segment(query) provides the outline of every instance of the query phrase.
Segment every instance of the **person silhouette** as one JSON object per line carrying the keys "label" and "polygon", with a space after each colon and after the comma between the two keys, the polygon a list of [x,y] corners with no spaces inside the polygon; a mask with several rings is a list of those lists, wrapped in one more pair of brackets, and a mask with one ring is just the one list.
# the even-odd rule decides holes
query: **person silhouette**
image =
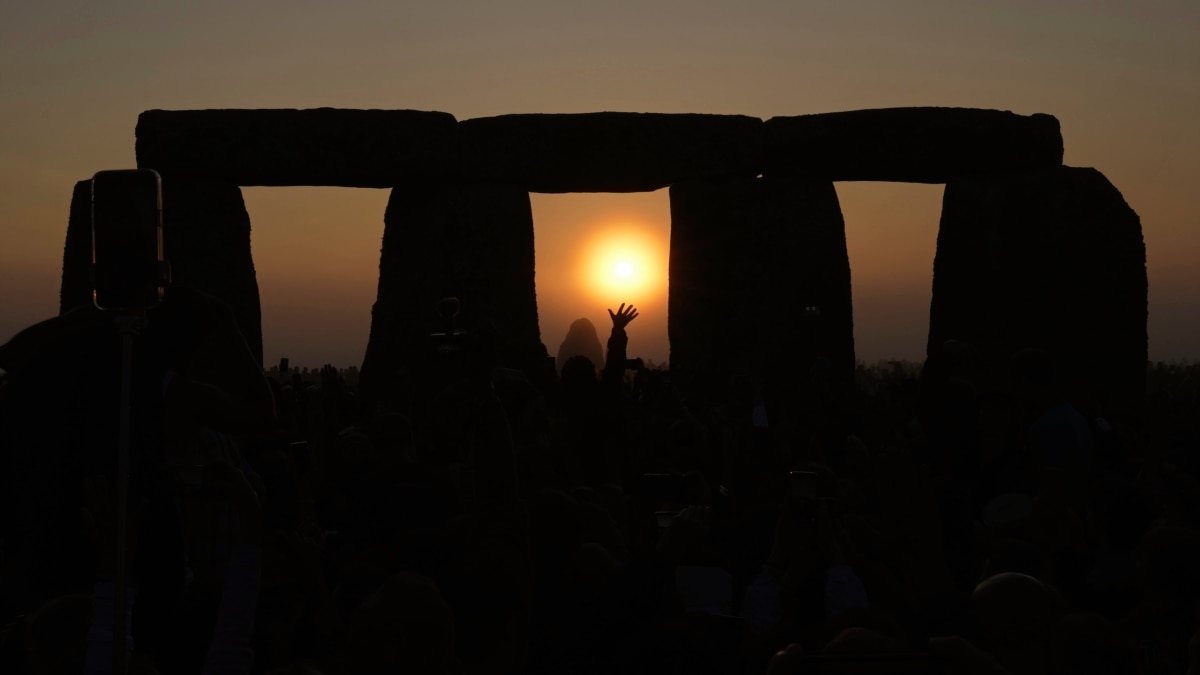
{"label": "person silhouette", "polygon": [[567,359],[562,368],[559,425],[560,443],[576,458],[582,471],[581,482],[592,485],[615,480],[620,476],[616,449],[625,442],[620,431],[619,392],[625,370],[628,339],[625,327],[639,315],[636,308],[622,303],[617,311],[608,310],[613,326],[608,342],[608,350],[601,377],[597,377],[597,365],[584,355],[576,355]]}
{"label": "person silhouette", "polygon": [[588,318],[579,318],[571,324],[565,337],[559,348],[556,360],[556,366],[560,376],[570,358],[578,356],[586,357],[595,367],[603,362],[603,350],[595,326]]}
{"label": "person silhouette", "polygon": [[[75,549],[86,544],[75,537],[82,497],[78,488],[86,478],[104,477],[115,486],[118,471],[116,451],[119,435],[118,392],[121,379],[120,337],[111,313],[85,306],[26,328],[0,347],[0,364],[11,378],[0,397],[0,442],[5,513],[0,529],[10,550],[22,553],[6,563],[6,572],[25,581],[25,600],[35,603],[90,582],[94,572],[88,553]],[[171,463],[201,464],[217,457],[175,452],[185,445],[194,445],[201,428],[228,435],[267,433],[275,427],[274,397],[260,367],[247,346],[229,309],[213,297],[186,287],[169,287],[162,303],[148,312],[135,349],[131,375],[130,504],[138,504],[143,498],[164,499],[164,473]]]}

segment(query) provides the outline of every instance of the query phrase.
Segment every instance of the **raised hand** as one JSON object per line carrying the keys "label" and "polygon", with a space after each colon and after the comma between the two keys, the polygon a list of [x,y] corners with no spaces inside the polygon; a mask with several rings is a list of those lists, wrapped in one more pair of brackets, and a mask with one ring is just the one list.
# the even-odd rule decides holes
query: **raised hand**
{"label": "raised hand", "polygon": [[608,312],[612,321],[614,329],[623,329],[634,319],[639,315],[636,308],[631,305],[627,308],[623,302],[615,314],[610,308]]}

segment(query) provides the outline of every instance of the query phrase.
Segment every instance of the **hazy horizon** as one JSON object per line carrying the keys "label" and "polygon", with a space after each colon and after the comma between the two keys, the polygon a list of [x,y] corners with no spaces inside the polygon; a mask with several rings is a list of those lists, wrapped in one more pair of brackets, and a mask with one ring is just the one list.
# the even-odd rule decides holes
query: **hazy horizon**
{"label": "hazy horizon", "polygon": [[[72,185],[102,169],[133,167],[136,116],[146,109],[323,107],[440,110],[463,120],[500,114],[614,111],[734,114],[768,117],[900,106],[973,107],[1055,115],[1061,121],[1066,165],[1098,168],[1142,219],[1148,257],[1150,358],[1162,361],[1200,359],[1200,190],[1200,88],[1195,86],[1195,65],[1200,62],[1200,5],[1161,1],[1130,5],[1069,0],[1049,6],[1032,0],[969,3],[941,0],[790,3],[754,2],[697,5],[679,0],[578,5],[528,0],[381,6],[354,0],[334,6],[268,0],[250,5],[225,0],[179,6],[136,0],[113,3],[50,1],[0,7],[0,341],[57,312],[61,259]],[[360,364],[374,299],[387,190],[320,188],[244,188],[263,308],[266,361],[286,356],[297,366]],[[852,267],[856,346],[859,360],[919,359],[923,353],[942,185],[837,183]],[[577,276],[582,247],[607,228],[622,227],[665,243],[670,225],[666,190],[634,194],[532,195],[537,252],[539,308],[543,341],[554,354],[571,320],[585,315],[606,333],[608,308],[632,300],[643,312],[631,327],[631,353],[658,361],[666,358],[666,299],[661,292],[638,298],[597,292]]]}

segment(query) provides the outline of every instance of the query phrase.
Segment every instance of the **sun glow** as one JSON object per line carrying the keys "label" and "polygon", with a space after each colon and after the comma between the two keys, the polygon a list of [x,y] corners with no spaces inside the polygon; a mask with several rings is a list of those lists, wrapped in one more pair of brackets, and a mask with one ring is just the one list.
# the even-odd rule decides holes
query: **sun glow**
{"label": "sun glow", "polygon": [[608,301],[643,302],[660,293],[665,286],[665,253],[656,239],[648,234],[633,228],[608,228],[598,232],[582,247],[583,263],[580,267],[582,285],[598,299]]}

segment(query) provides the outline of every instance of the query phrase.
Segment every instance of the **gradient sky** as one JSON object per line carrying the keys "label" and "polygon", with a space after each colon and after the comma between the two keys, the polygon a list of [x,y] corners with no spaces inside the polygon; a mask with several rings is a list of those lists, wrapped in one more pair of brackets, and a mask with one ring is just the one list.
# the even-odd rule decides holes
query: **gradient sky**
{"label": "gradient sky", "polygon": [[[442,110],[463,119],[510,113],[618,111],[722,113],[768,117],[892,106],[967,106],[1056,115],[1062,123],[1066,164],[1102,170],[1141,217],[1147,245],[1150,286],[1150,356],[1158,360],[1200,358],[1200,188],[1200,3],[1187,0],[1130,3],[1102,0],[756,2],[650,1],[375,2],[126,0],[41,1],[0,3],[0,341],[56,311],[61,257],[72,184],[102,169],[133,167],[136,116],[145,109],[337,107]],[[252,242],[263,303],[266,359],[289,356],[295,365],[358,365],[366,343],[387,191],[326,188],[246,188],[244,193],[254,228]],[[858,359],[922,357],[942,186],[839,182],[853,274]],[[665,192],[625,195],[533,195],[543,342],[555,353],[570,321],[582,315],[606,326],[605,308],[632,299],[643,311],[631,328],[631,352],[657,360],[666,358],[665,295],[599,298],[576,274],[596,236],[612,228],[638,231],[667,251],[669,201]]]}

